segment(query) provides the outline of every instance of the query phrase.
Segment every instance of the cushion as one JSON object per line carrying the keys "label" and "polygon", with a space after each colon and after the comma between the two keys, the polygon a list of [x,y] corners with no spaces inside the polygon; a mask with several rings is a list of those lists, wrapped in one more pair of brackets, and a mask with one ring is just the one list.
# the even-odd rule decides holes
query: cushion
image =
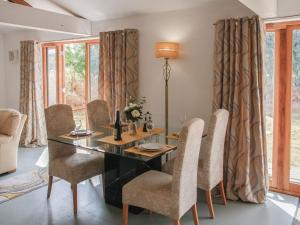
{"label": "cushion", "polygon": [[151,211],[173,218],[172,211],[172,176],[158,171],[151,170],[141,175],[130,181],[130,182],[123,186],[122,192],[122,196],[123,204],[133,205],[139,207],[148,209]]}
{"label": "cushion", "polygon": [[0,146],[2,144],[9,143],[12,139],[12,137],[10,136],[0,134]]}
{"label": "cushion", "polygon": [[16,135],[18,127],[19,127],[21,118],[21,114],[17,111],[9,109],[10,110],[0,110],[0,133],[5,135],[12,136]]}
{"label": "cushion", "polygon": [[82,181],[93,177],[102,173],[104,164],[104,158],[103,154],[96,154],[98,153],[92,154],[76,153],[69,156],[58,158],[50,162],[49,169],[49,175],[56,176],[61,178],[71,183],[76,184]]}

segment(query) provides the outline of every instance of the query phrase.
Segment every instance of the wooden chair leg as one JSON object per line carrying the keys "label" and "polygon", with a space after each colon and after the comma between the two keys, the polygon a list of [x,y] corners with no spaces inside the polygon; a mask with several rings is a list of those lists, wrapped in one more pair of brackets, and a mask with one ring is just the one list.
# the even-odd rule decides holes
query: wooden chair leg
{"label": "wooden chair leg", "polygon": [[128,204],[123,204],[123,225],[128,225]]}
{"label": "wooden chair leg", "polygon": [[219,188],[221,193],[221,195],[225,206],[227,203],[225,192],[224,185],[223,181],[222,180],[219,184]]}
{"label": "wooden chair leg", "polygon": [[176,225],[180,225],[180,220],[174,220],[173,224]]}
{"label": "wooden chair leg", "polygon": [[192,211],[194,223],[195,225],[199,225],[199,222],[197,209],[197,205],[196,204],[192,206]]}
{"label": "wooden chair leg", "polygon": [[214,218],[215,217],[214,210],[213,206],[212,197],[211,191],[207,191],[206,194],[207,202],[209,210],[211,217],[212,218]]}
{"label": "wooden chair leg", "polygon": [[47,199],[49,199],[51,194],[53,180],[53,176],[49,176],[48,185]]}
{"label": "wooden chair leg", "polygon": [[74,214],[77,214],[77,184],[71,184],[71,187],[73,195],[73,208]]}

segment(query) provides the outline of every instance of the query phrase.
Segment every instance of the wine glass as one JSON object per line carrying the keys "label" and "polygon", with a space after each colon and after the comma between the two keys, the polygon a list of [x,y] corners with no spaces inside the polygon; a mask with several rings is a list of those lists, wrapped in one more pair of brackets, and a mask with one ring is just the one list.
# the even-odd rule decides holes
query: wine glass
{"label": "wine glass", "polygon": [[181,124],[181,128],[186,121],[187,121],[188,117],[187,113],[186,112],[184,113],[179,116],[179,120]]}
{"label": "wine glass", "polygon": [[147,123],[146,125],[147,127],[148,132],[149,130],[150,135],[150,139],[152,139],[152,131],[154,127],[153,121],[150,119],[152,118],[150,118]]}
{"label": "wine glass", "polygon": [[80,119],[76,119],[75,121],[74,119],[75,125],[75,132],[78,132],[80,129],[82,125],[82,121]]}

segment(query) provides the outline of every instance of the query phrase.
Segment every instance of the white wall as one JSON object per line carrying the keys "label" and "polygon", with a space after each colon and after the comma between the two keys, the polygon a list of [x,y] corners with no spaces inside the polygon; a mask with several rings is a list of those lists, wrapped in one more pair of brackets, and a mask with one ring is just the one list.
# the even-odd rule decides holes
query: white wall
{"label": "white wall", "polygon": [[4,108],[6,106],[5,85],[5,79],[4,62],[4,38],[2,34],[0,34],[0,108]]}
{"label": "white wall", "polygon": [[[277,1],[279,0],[238,0],[245,5],[250,9],[254,11],[255,13],[264,18],[267,17],[275,17],[277,14]],[[287,0],[283,0],[281,1],[285,1]],[[296,1],[298,0],[294,0]]]}
{"label": "white wall", "polygon": [[159,125],[164,125],[164,83],[162,75],[162,70],[163,60],[154,58],[154,46],[156,41],[177,41],[181,43],[182,47],[182,58],[170,61],[172,69],[170,82],[169,109],[169,119],[172,126],[178,127],[180,123],[178,118],[186,112],[189,117],[199,117],[203,118],[207,121],[211,113],[213,72],[214,22],[220,19],[232,17],[252,15],[252,11],[247,8],[237,1],[234,3],[230,1],[220,1],[207,3],[198,8],[186,10],[152,14],[137,16],[114,20],[94,22],[92,25],[94,36],[101,31],[129,28],[136,28],[139,30],[140,40],[139,59],[140,95],[147,97],[147,109],[154,114],[154,124]]}
{"label": "white wall", "polygon": [[284,16],[295,15],[299,15],[300,13],[300,1],[298,0],[277,0],[278,2],[278,16]]}
{"label": "white wall", "polygon": [[[8,56],[8,52],[12,50],[20,50],[20,41],[27,40],[49,41],[54,40],[58,40],[70,38],[74,38],[74,36],[70,35],[61,34],[42,31],[20,31],[18,32],[13,32],[4,34],[4,51],[1,51],[0,52],[4,52],[5,74],[6,97],[6,106],[10,108],[19,109],[20,81],[20,65],[19,61],[13,64],[14,63],[9,62]],[[78,38],[78,36],[75,37]]]}

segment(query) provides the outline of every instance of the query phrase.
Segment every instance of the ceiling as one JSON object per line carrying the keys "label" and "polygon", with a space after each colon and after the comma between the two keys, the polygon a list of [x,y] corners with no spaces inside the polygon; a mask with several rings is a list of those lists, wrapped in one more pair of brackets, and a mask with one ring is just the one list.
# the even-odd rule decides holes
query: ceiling
{"label": "ceiling", "polygon": [[5,34],[11,32],[20,31],[25,29],[17,27],[16,27],[8,25],[5,25],[0,23],[0,34]]}
{"label": "ceiling", "polygon": [[80,17],[93,21],[117,18],[139,14],[177,10],[196,7],[202,3],[212,1],[225,1],[223,0],[70,0],[26,0],[32,7],[46,10]]}

